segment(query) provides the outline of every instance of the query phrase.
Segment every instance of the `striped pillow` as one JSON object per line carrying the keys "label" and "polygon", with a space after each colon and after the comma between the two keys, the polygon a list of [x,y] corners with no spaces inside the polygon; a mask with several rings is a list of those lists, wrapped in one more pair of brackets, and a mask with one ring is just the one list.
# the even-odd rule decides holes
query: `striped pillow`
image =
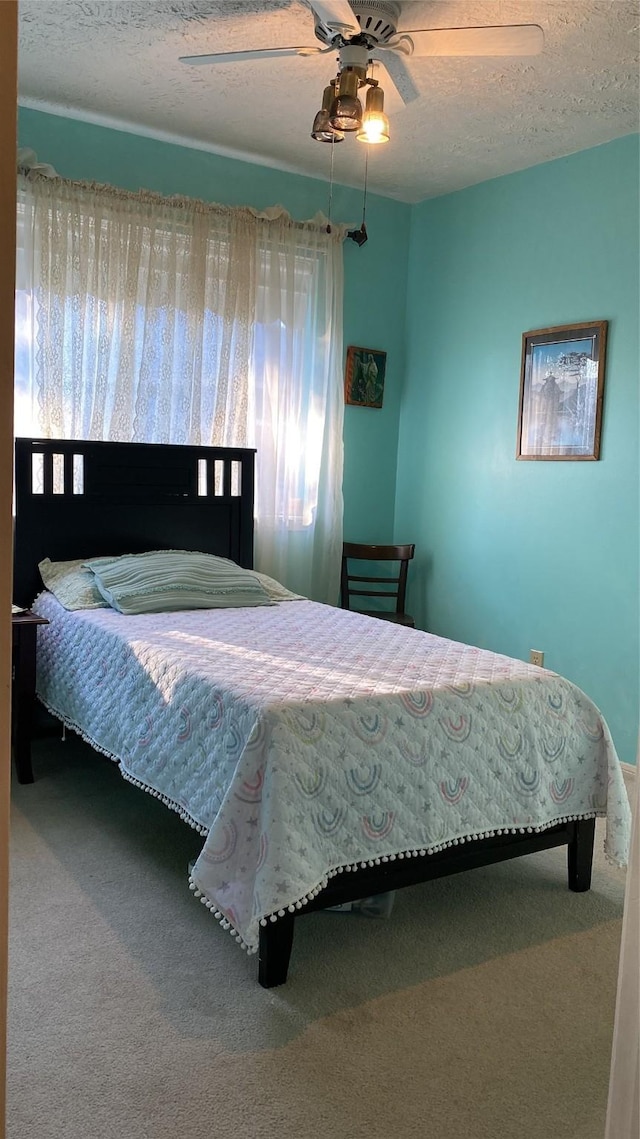
{"label": "striped pillow", "polygon": [[97,558],[83,564],[92,571],[97,589],[108,604],[118,611],[126,615],[146,613],[195,609],[268,605],[272,603],[267,592],[252,572],[244,569],[229,560],[197,552],[170,550],[108,558]]}

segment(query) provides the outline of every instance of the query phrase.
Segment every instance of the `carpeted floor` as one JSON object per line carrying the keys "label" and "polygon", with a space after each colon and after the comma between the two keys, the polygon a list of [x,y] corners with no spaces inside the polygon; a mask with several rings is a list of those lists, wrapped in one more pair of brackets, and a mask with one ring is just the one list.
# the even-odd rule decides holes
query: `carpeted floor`
{"label": "carpeted floor", "polygon": [[592,892],[577,896],[566,889],[565,852],[549,852],[400,891],[390,920],[325,913],[309,915],[297,923],[289,982],[268,992],[257,985],[256,960],[245,955],[186,888],[187,863],[199,850],[201,839],[160,803],[123,781],[115,766],[74,738],[38,740],[34,746],[35,785],[14,787],[10,988],[8,1139],[343,1139],[603,1139],[624,877],[604,863],[600,833]]}

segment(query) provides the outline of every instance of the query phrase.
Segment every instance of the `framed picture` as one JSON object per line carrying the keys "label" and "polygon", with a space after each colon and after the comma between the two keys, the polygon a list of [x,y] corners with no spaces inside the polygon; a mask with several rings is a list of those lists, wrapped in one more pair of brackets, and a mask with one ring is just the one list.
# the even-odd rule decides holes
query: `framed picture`
{"label": "framed picture", "polygon": [[386,365],[386,352],[361,347],[349,346],[347,352],[345,375],[345,403],[374,408],[382,408]]}
{"label": "framed picture", "polygon": [[553,327],[524,333],[523,338],[518,425],[517,460],[595,460],[599,459],[604,380],[607,320]]}

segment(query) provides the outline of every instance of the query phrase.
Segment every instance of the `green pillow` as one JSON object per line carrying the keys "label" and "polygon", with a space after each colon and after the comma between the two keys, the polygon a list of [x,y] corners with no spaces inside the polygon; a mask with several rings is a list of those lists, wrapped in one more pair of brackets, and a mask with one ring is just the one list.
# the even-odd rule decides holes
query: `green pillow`
{"label": "green pillow", "polygon": [[84,559],[53,562],[46,557],[38,566],[45,587],[52,593],[63,607],[71,611],[109,607],[108,603],[98,590],[93,573],[84,567]]}
{"label": "green pillow", "polygon": [[83,563],[93,574],[98,591],[108,604],[123,614],[134,614],[195,609],[271,605],[270,597],[253,573],[225,559],[204,553],[170,550],[123,556],[114,558],[99,558]]}

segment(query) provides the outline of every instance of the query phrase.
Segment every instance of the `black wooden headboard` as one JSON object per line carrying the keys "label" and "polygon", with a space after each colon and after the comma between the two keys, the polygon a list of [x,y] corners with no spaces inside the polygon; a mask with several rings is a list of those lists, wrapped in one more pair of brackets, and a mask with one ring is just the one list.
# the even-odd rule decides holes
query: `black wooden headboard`
{"label": "black wooden headboard", "polygon": [[37,565],[42,559],[61,560],[174,548],[200,551],[226,557],[249,569],[253,564],[254,449],[17,438],[15,444],[14,602],[27,607],[43,587]]}

